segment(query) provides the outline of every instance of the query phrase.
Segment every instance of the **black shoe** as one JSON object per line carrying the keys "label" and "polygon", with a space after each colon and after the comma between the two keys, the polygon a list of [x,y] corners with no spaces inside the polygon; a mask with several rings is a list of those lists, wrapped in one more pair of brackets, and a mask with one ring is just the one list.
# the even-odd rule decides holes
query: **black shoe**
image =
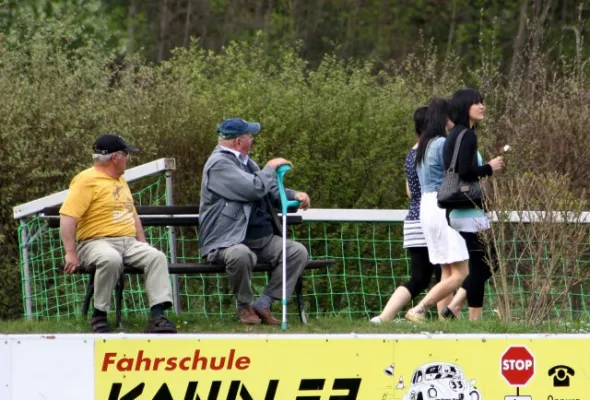
{"label": "black shoe", "polygon": [[160,316],[150,318],[144,332],[147,333],[177,333],[175,325],[170,321],[162,315],[158,315]]}

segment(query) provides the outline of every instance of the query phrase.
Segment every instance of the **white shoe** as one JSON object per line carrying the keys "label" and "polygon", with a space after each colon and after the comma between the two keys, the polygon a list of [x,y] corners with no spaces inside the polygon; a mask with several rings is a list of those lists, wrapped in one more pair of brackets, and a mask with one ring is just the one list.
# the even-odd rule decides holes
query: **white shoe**
{"label": "white shoe", "polygon": [[379,316],[375,316],[377,317],[373,317],[370,321],[371,324],[377,325],[381,325],[383,322],[380,318]]}

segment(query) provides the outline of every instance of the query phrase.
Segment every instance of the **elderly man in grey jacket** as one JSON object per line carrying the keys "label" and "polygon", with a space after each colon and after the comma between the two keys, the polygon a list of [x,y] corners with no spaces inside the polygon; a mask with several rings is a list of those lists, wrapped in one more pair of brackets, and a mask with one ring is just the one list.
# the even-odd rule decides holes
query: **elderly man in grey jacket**
{"label": "elderly man in grey jacket", "polygon": [[[200,241],[201,253],[208,261],[224,265],[228,274],[231,287],[236,300],[239,321],[245,324],[256,324],[261,322],[276,326],[281,322],[271,314],[271,303],[282,298],[282,250],[281,223],[274,208],[281,208],[275,169],[280,165],[292,163],[282,158],[271,159],[262,170],[248,155],[256,134],[260,132],[260,124],[247,122],[238,118],[224,120],[217,128],[219,143],[205,164],[202,181],[200,207]],[[291,296],[298,279],[303,272],[308,259],[308,252],[302,244],[289,240],[287,244],[287,299]],[[274,268],[268,285],[255,303],[251,285],[252,268],[257,262],[271,264]],[[301,208],[306,209],[311,205],[307,193],[286,189],[288,200],[299,199]]]}

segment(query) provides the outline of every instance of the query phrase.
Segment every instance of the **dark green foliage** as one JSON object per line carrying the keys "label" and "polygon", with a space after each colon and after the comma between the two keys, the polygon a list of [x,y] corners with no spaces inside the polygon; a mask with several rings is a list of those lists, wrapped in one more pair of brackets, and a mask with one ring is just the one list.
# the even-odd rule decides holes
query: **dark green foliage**
{"label": "dark green foliage", "polygon": [[117,64],[105,57],[100,64],[93,58],[68,54],[40,37],[31,41],[30,54],[4,48],[0,50],[0,89],[9,94],[1,104],[0,151],[3,160],[0,206],[4,235],[2,264],[7,273],[2,274],[2,288],[9,293],[4,298],[10,315],[20,314],[20,287],[18,283],[16,222],[11,218],[13,206],[65,189],[73,174],[90,165],[91,143],[100,132],[117,132],[142,148],[143,153],[134,160],[134,165],[162,157],[176,157],[177,165],[175,201],[179,204],[198,203],[202,166],[216,143],[215,125],[226,117],[237,116],[260,121],[264,127],[252,156],[262,164],[270,158],[280,155],[292,160],[296,166],[288,184],[309,191],[315,207],[400,208],[406,206],[402,167],[404,154],[413,142],[411,115],[414,108],[427,100],[410,94],[403,79],[372,75],[369,64],[352,62],[347,64],[328,56],[317,71],[310,72],[292,50],[286,47],[272,63],[260,55],[262,45],[232,45],[220,54],[210,54],[196,48],[178,51],[174,58],[156,67],[129,60]]}

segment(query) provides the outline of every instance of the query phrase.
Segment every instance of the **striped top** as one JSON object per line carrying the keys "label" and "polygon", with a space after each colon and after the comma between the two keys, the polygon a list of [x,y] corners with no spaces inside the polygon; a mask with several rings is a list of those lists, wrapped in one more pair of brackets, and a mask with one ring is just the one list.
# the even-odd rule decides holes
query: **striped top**
{"label": "striped top", "polygon": [[404,248],[419,247],[426,247],[426,244],[420,222],[420,211],[421,189],[418,176],[416,169],[416,159],[417,149],[411,149],[408,153],[406,157],[404,166],[410,194],[410,203],[408,213],[404,222]]}

